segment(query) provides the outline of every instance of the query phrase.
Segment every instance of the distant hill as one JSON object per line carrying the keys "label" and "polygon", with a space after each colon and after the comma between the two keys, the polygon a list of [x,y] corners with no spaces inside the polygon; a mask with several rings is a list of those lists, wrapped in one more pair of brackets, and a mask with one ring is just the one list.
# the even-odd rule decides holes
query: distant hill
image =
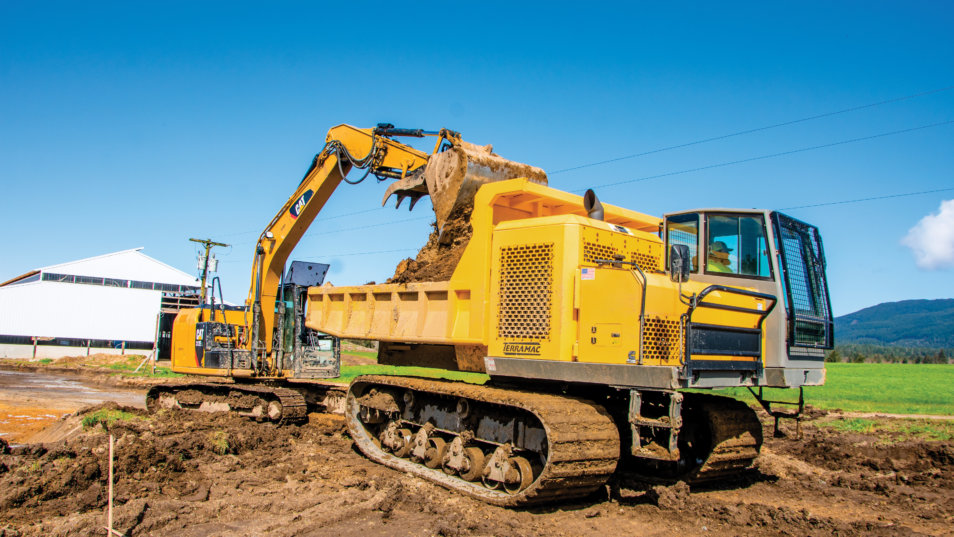
{"label": "distant hill", "polygon": [[879,304],[850,314],[835,318],[835,340],[838,345],[849,344],[869,344],[894,347],[947,348],[954,348],[954,299],[938,299],[936,300],[909,300]]}

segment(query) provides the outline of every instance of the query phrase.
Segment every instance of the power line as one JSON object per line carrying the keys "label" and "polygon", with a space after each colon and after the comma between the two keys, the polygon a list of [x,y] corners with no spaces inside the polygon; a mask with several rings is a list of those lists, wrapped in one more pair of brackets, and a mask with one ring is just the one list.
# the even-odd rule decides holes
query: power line
{"label": "power line", "polygon": [[[305,236],[300,240],[299,244],[303,243],[306,239],[318,238],[329,235],[358,230],[362,230],[372,228],[388,226],[415,221],[432,220],[432,216],[419,217],[379,223],[362,226],[356,226],[336,229],[331,231],[322,231],[318,234]],[[235,244],[239,246],[253,244],[257,241],[242,241]]]}
{"label": "power line", "polygon": [[[385,250],[362,252],[337,253],[326,256],[329,258],[334,258],[355,256],[370,255],[405,252],[415,252],[419,250],[415,248],[402,248],[400,249]],[[219,261],[222,263],[231,263],[242,262],[242,260],[235,260],[231,261]]]}
{"label": "power line", "polygon": [[318,235],[313,235],[313,237],[317,237],[351,231],[360,230],[378,227],[389,226],[402,223],[432,219],[434,218],[430,216],[411,218],[374,224],[344,228],[340,228],[333,231],[323,231]]}
{"label": "power line", "polygon": [[782,208],[778,210],[789,210],[809,208],[836,205],[894,198],[906,197],[954,190],[954,186],[950,188],[946,188],[924,191],[903,193],[872,197],[821,203]]}
{"label": "power line", "polygon": [[336,254],[331,257],[346,257],[350,256],[371,255],[390,253],[407,252],[414,252],[418,250],[414,248],[404,248],[402,249],[384,250],[368,252],[356,252],[340,254]]}
{"label": "power line", "polygon": [[[946,121],[856,138],[801,148],[775,153],[665,173],[599,185],[592,188],[607,188],[632,183],[728,166],[756,161],[842,145],[921,130],[951,124],[954,120]],[[936,190],[901,194],[825,203],[784,208],[779,210],[789,210],[814,207],[909,196],[950,190],[954,189],[942,189]],[[366,225],[339,229],[322,233],[326,235],[385,226],[413,221],[426,220],[430,216]],[[315,223],[349,216],[382,210],[383,207],[341,214],[325,218]],[[361,252],[336,255],[339,257],[408,251],[412,249],[395,250],[368,252]],[[582,192],[581,188],[573,192]]]}
{"label": "power line", "polygon": [[[384,210],[387,207],[377,207],[379,208],[368,209],[321,218],[314,221],[312,225],[321,223],[326,221],[355,215]],[[262,229],[254,229],[245,231],[226,234],[220,234],[217,236],[227,237],[250,234],[253,233],[261,233]]]}
{"label": "power line", "polygon": [[[586,164],[554,171],[550,175],[647,155],[776,128],[884,105],[954,89],[954,85],[932,90],[798,119],[685,143],[656,149],[644,152]],[[604,188],[676,175],[739,164],[862,141],[954,123],[953,120],[852,139],[738,160],[660,174],[595,186]],[[381,211],[385,207],[377,207],[316,219],[315,224],[331,220],[373,212]],[[323,233],[330,234],[358,230],[429,218],[424,217],[341,229]],[[794,209],[881,199],[885,197],[869,198],[786,208]],[[262,232],[259,229],[219,235],[223,237],[231,237]],[[942,189],[934,191],[894,195],[886,197],[898,197],[950,190]],[[350,255],[364,255],[368,253],[359,253]]]}
{"label": "power line", "polygon": [[[820,149],[875,139],[892,135],[901,134],[954,123],[954,119],[941,122],[867,136],[812,146],[781,152],[753,157],[732,161],[714,164],[676,171],[599,185],[591,188],[605,188],[654,179],[740,164]],[[582,192],[582,188],[573,192]]]}
{"label": "power line", "polygon": [[571,167],[549,172],[549,176],[566,172],[648,155],[734,137],[791,125],[861,110],[924,96],[954,89],[954,85],[946,87],[863,105],[779,123],[698,140],[690,142],[656,149],[643,152]]}

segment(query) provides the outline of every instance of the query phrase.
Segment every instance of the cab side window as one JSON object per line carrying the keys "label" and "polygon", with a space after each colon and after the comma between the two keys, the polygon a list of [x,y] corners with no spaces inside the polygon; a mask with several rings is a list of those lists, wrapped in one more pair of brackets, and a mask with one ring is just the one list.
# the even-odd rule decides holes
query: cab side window
{"label": "cab side window", "polygon": [[707,219],[707,233],[706,272],[712,274],[730,274],[766,278],[772,278],[765,232],[764,221],[761,215],[710,215]]}
{"label": "cab side window", "polygon": [[668,258],[669,247],[675,245],[684,245],[688,247],[690,252],[691,266],[691,272],[698,272],[699,265],[698,252],[699,218],[698,214],[691,213],[671,216],[667,218],[667,234],[666,241],[667,243],[666,254]]}

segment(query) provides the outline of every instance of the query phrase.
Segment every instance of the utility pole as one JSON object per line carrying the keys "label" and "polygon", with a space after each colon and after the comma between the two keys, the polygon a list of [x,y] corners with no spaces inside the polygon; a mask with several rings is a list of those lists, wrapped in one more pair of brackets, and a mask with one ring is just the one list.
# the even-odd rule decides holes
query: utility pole
{"label": "utility pole", "polygon": [[210,239],[200,240],[202,239],[189,238],[190,241],[203,244],[205,249],[205,253],[202,259],[200,260],[201,264],[201,286],[200,305],[204,305],[206,302],[206,283],[209,270],[210,251],[213,246],[229,247],[230,245],[213,241]]}

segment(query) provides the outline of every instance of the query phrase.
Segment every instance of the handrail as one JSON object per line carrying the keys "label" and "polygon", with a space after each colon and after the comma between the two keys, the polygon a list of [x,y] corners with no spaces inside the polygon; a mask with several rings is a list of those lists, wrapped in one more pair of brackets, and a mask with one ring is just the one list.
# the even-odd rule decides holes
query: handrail
{"label": "handrail", "polygon": [[[758,315],[757,331],[761,334],[763,323],[778,303],[778,299],[774,295],[722,285],[714,284],[707,287],[697,294],[692,296],[687,312],[683,316],[686,333],[684,349],[684,356],[683,367],[691,368],[692,357],[690,344],[691,342],[692,316],[697,308],[710,308],[749,314]],[[732,294],[771,301],[770,306],[764,310],[704,302],[704,298],[711,293],[716,291]],[[759,356],[762,356],[762,339],[760,335],[759,340]],[[725,325],[720,325],[729,328],[738,328]]]}
{"label": "handrail", "polygon": [[[773,295],[722,285],[714,284],[707,287],[698,294],[694,296],[687,312],[687,322],[692,322],[692,314],[697,307],[704,307],[738,312],[759,315],[760,317],[757,327],[761,330],[762,324],[767,317],[774,309],[779,299]],[[710,293],[717,291],[767,300],[771,300],[771,304],[767,309],[763,310],[753,309],[701,301]]]}

